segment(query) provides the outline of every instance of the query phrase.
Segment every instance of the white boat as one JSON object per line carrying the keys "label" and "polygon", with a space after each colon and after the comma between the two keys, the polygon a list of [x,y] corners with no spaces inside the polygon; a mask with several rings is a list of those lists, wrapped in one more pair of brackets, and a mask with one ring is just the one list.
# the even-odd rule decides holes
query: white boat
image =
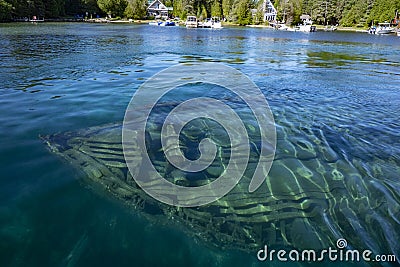
{"label": "white boat", "polygon": [[296,29],[292,27],[287,26],[284,22],[278,23],[277,21],[276,23],[272,22],[268,24],[270,25],[269,26],[274,29],[276,30],[285,31],[296,31]]}
{"label": "white boat", "polygon": [[296,29],[288,26],[285,24],[278,24],[277,26],[279,26],[275,29],[279,30],[284,31],[296,31]]}
{"label": "white boat", "polygon": [[158,26],[163,22],[159,21],[155,21],[153,22],[149,22],[149,25],[154,26]]}
{"label": "white boat", "polygon": [[376,26],[371,26],[368,30],[367,32],[370,34],[376,34]]}
{"label": "white boat", "polygon": [[168,21],[163,21],[149,22],[149,25],[154,26],[176,26],[176,23],[174,21],[166,20]]}
{"label": "white boat", "polygon": [[375,34],[390,34],[395,32],[395,29],[392,27],[391,27],[390,23],[386,22],[382,23],[379,23],[375,30]]}
{"label": "white boat", "polygon": [[40,22],[44,22],[44,18],[41,19],[35,16],[33,16],[31,20],[30,18],[28,21],[34,23]]}
{"label": "white boat", "polygon": [[316,30],[316,26],[313,26],[309,24],[304,24],[302,25],[298,25],[295,29],[296,31],[307,32],[315,32]]}
{"label": "white boat", "polygon": [[196,28],[198,27],[198,23],[197,18],[196,16],[188,16],[186,22],[185,21],[186,27],[187,28]]}
{"label": "white boat", "polygon": [[166,27],[171,26],[176,26],[175,22],[173,21],[168,20],[166,21],[165,21],[158,25],[161,26],[168,26]]}
{"label": "white boat", "polygon": [[295,29],[298,31],[307,32],[315,32],[316,30],[316,26],[313,26],[313,21],[312,21],[310,16],[308,15],[303,15],[299,17],[302,21],[302,24],[298,25]]}
{"label": "white boat", "polygon": [[215,29],[219,29],[223,28],[222,25],[222,24],[219,18],[217,17],[212,17],[211,20],[211,28]]}
{"label": "white boat", "polygon": [[336,31],[337,29],[337,27],[333,25],[330,26],[326,25],[324,29],[324,31]]}
{"label": "white boat", "polygon": [[212,26],[212,22],[210,18],[207,19],[201,22],[198,22],[198,27],[201,28],[211,28]]}
{"label": "white boat", "polygon": [[273,27],[277,30],[286,31],[290,29],[290,27],[289,27],[284,23],[275,23],[277,24],[273,24]]}
{"label": "white boat", "polygon": [[400,36],[400,30],[397,31],[397,36]]}

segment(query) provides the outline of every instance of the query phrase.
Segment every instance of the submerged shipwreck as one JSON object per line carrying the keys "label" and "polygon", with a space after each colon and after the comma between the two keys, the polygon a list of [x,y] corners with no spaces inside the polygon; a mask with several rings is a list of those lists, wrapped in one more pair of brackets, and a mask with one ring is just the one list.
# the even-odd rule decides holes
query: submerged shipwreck
{"label": "submerged shipwreck", "polygon": [[[199,238],[207,244],[223,248],[239,249],[254,253],[265,245],[278,248],[283,247],[302,249],[325,249],[329,247],[336,247],[336,241],[341,238],[346,238],[349,248],[362,250],[369,249],[375,254],[395,254],[398,261],[400,257],[400,200],[398,182],[393,182],[400,172],[398,163],[382,170],[379,166],[394,160],[393,158],[379,158],[357,150],[357,139],[334,127],[326,125],[302,125],[294,123],[283,110],[275,112],[277,132],[277,149],[270,173],[265,175],[265,183],[253,193],[249,193],[248,189],[254,165],[258,155],[257,137],[254,138],[246,171],[243,177],[233,190],[219,200],[201,207],[185,208],[166,205],[151,198],[136,184],[126,165],[121,142],[122,124],[111,124],[70,132],[59,133],[42,137],[50,150],[64,159],[82,173],[85,181],[111,195],[140,212],[151,221],[165,220],[180,224],[188,235]],[[149,123],[146,141],[154,165],[158,172],[177,185],[194,186],[209,182],[223,172],[225,163],[230,159],[226,157],[230,144],[222,133],[208,135],[220,148],[217,158],[209,168],[196,176],[177,170],[166,161],[162,149],[158,148],[161,128],[156,124]],[[201,135],[216,126],[209,121],[201,120],[180,131],[182,147],[188,148],[200,138],[205,138]],[[139,173],[143,153],[139,150],[132,152],[132,158]],[[351,156],[344,155],[336,144],[341,142],[349,149],[353,149]],[[248,129],[253,130],[249,123]]]}

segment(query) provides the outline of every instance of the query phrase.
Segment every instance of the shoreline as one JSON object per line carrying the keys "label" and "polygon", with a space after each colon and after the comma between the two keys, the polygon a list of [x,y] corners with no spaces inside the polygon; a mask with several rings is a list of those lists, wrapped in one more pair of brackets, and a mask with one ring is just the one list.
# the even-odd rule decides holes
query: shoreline
{"label": "shoreline", "polygon": [[[131,23],[138,24],[147,24],[158,20],[152,20],[124,19],[112,20],[104,18],[85,19],[69,18],[60,18],[58,19],[45,19],[45,21],[36,22],[32,21],[16,20],[0,22],[1,24],[8,23],[37,23],[56,22],[54,23],[61,22],[59,23],[66,22],[71,22],[71,23],[75,22],[80,23],[78,22],[91,23],[108,23],[131,24]],[[259,28],[265,28],[274,29],[269,25],[261,24],[257,25],[253,24],[242,26],[236,23],[227,22],[223,22],[222,25],[225,26],[236,26],[240,27]],[[360,32],[365,33],[369,30],[367,28],[357,27],[344,27],[338,26],[336,31],[349,32]],[[318,31],[324,31],[325,26],[321,25],[316,25]],[[184,23],[183,21],[179,21],[178,24]]]}
{"label": "shoreline", "polygon": [[[353,27],[344,27],[338,26],[337,29],[337,31],[350,32],[361,32],[365,33],[367,32],[367,28]],[[267,28],[274,29],[272,26],[266,25],[246,25],[246,27],[257,28]],[[315,25],[318,32],[319,31],[324,31],[325,27],[326,26],[320,25]],[[234,26],[238,26],[240,25],[236,25]]]}
{"label": "shoreline", "polygon": [[[269,25],[261,24],[257,25],[253,24],[247,25],[242,26],[236,23],[227,22],[223,22],[222,25],[225,26],[249,27],[252,28],[266,28],[272,29],[274,28]],[[130,23],[143,24],[147,24],[150,22],[154,22],[158,20],[130,20],[132,21],[126,20],[107,20],[108,23]],[[367,28],[353,27],[344,27],[338,26],[336,31],[351,32],[360,32],[365,33],[368,31]],[[326,26],[320,25],[316,25],[318,31],[324,31],[325,27]],[[180,25],[183,22],[179,22]],[[88,20],[85,22],[89,22]]]}

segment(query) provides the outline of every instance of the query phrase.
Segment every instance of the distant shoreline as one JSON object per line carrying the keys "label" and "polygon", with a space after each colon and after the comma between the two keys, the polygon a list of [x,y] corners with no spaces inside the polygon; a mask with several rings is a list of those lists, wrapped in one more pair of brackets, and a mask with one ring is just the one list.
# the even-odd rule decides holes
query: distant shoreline
{"label": "distant shoreline", "polygon": [[[155,20],[131,20],[133,21],[125,20],[108,20],[104,22],[111,23],[132,23],[143,24],[147,24],[150,22],[157,21]],[[337,31],[359,32],[367,32],[367,28],[357,27],[344,27],[338,26]],[[245,27],[258,28],[271,28],[271,26],[267,25],[259,24],[261,25],[256,25],[250,24],[252,25],[245,25]],[[225,26],[239,26],[241,25],[237,24],[229,22],[230,23],[223,22],[222,24]],[[325,26],[321,25],[315,25],[317,26],[317,30],[321,31],[324,30]],[[100,21],[92,21],[94,22],[101,23]],[[85,21],[88,22],[92,22],[89,20]],[[93,19],[91,20],[95,20],[97,19]]]}
{"label": "distant shoreline", "polygon": [[[112,20],[114,19],[96,18],[91,19],[67,18],[59,18],[57,19],[45,19],[44,23],[49,22],[73,22],[96,23],[114,23],[127,24],[131,23],[140,24],[148,24],[157,20],[146,20],[132,19],[128,20],[124,19]],[[367,32],[367,28],[357,27],[344,27],[338,26],[336,31],[359,32]],[[15,23],[24,22],[26,23],[30,22],[34,23],[34,21],[26,21],[22,19],[15,19],[17,20],[5,21],[0,23],[10,23],[17,22]],[[259,24],[261,25],[247,25],[244,27],[259,28],[272,28],[268,25]],[[222,24],[225,26],[239,26],[241,25],[229,22],[226,22]],[[316,25],[318,31],[323,31],[326,26],[320,25]],[[184,22],[180,22],[181,25]],[[43,23],[42,21],[38,23]]]}

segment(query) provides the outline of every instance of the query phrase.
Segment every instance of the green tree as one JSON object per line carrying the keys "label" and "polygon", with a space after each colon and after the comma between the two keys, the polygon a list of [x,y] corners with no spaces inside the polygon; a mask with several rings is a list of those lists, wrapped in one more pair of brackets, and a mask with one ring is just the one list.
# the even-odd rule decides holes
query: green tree
{"label": "green tree", "polygon": [[290,10],[290,5],[289,0],[277,0],[274,5],[277,11],[277,20],[280,21],[287,23],[288,19],[288,15]]}
{"label": "green tree", "polygon": [[237,3],[236,13],[237,19],[237,23],[240,25],[246,25],[251,24],[252,19],[251,10],[251,4],[250,0],[239,0]]}
{"label": "green tree", "polygon": [[201,20],[202,20],[208,17],[207,10],[205,6],[203,5],[199,7],[197,11],[197,17]]}
{"label": "green tree", "polygon": [[88,12],[90,14],[96,14],[101,12],[100,8],[99,8],[96,0],[80,0],[78,1],[82,1],[82,5],[81,9],[85,12],[84,13]]}
{"label": "green tree", "polygon": [[[86,12],[83,8],[83,5],[82,0],[64,0],[65,12],[66,14],[70,15],[74,15],[78,14],[82,15]],[[96,7],[97,5],[97,0],[96,2]]]}
{"label": "green tree", "polygon": [[394,18],[396,11],[396,10],[400,11],[400,0],[376,0],[371,10],[370,16],[368,17],[367,22],[368,24],[388,21],[389,22]]}
{"label": "green tree", "polygon": [[124,14],[124,12],[128,4],[127,0],[98,0],[97,3],[100,9],[108,14],[108,15],[116,17],[122,17]]}
{"label": "green tree", "polygon": [[12,16],[12,12],[13,6],[9,3],[3,0],[0,0],[0,21],[5,21],[10,20]]}
{"label": "green tree", "polygon": [[359,23],[362,17],[366,10],[366,1],[356,1],[350,5],[345,6],[346,8],[343,12],[342,14],[341,25],[346,26],[351,26]]}
{"label": "green tree", "polygon": [[187,14],[187,10],[186,12],[184,4],[182,0],[178,0],[180,1],[173,1],[173,15],[181,18],[182,19],[186,19]]}
{"label": "green tree", "polygon": [[289,11],[287,15],[288,18],[287,21],[288,24],[297,24],[301,22],[300,19],[301,14],[302,16],[302,1],[300,0],[294,0],[289,3]]}
{"label": "green tree", "polygon": [[221,3],[217,0],[216,0],[212,3],[211,8],[211,16],[220,17],[222,16],[222,10]]}
{"label": "green tree", "polygon": [[63,0],[43,0],[44,8],[44,12],[45,12],[44,16],[47,18],[55,18],[60,17],[65,15],[65,8],[64,10],[65,5],[65,1]]}
{"label": "green tree", "polygon": [[261,24],[265,21],[263,21],[264,19],[263,11],[262,10],[258,8],[254,18],[253,19],[253,23],[257,25]]}
{"label": "green tree", "polygon": [[128,18],[141,19],[145,18],[146,14],[146,1],[144,0],[129,0],[128,3],[127,7],[126,7],[124,15]]}
{"label": "green tree", "polygon": [[[277,10],[278,13],[277,20],[285,22],[287,24],[296,24],[300,23],[300,16],[303,14],[311,14],[311,12],[307,10],[304,10],[303,5],[303,1],[301,0],[278,0],[280,1],[276,1],[275,6]],[[309,3],[310,1],[305,0]]]}
{"label": "green tree", "polygon": [[232,19],[232,14],[233,0],[222,0],[222,14],[224,18],[226,18],[231,21]]}

